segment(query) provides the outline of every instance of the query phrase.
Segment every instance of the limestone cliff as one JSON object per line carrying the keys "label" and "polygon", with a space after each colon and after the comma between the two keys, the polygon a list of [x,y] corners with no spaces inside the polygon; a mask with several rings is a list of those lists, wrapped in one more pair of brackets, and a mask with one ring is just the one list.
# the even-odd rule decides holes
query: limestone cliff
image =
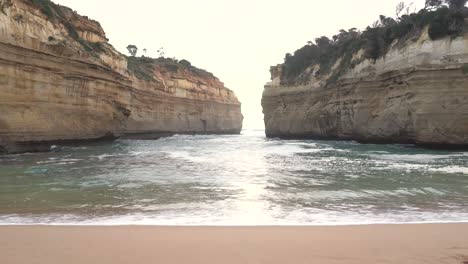
{"label": "limestone cliff", "polygon": [[239,133],[242,125],[242,116],[239,102],[233,92],[225,87],[217,78],[207,72],[171,59],[129,58],[116,51],[108,42],[104,32],[99,23],[82,16],[68,8],[54,4],[47,0],[0,0],[0,152],[17,152],[40,150],[58,142],[112,138],[124,136],[138,137],[143,136],[156,137],[160,135],[178,133]]}
{"label": "limestone cliff", "polygon": [[362,59],[363,51],[353,54],[354,67],[347,67],[337,80],[330,82],[330,78],[339,61],[333,67],[330,74],[323,76],[317,75],[318,65],[312,65],[303,72],[300,78],[307,77],[305,82],[287,83],[281,81],[282,66],[272,67],[272,81],[265,86],[262,102],[267,136],[289,138],[315,138],[357,140],[363,142],[393,142],[440,146],[468,146],[468,33],[455,38],[447,37],[436,40],[429,39],[427,27],[416,39],[408,40],[403,44],[393,45],[384,56],[376,60]]}

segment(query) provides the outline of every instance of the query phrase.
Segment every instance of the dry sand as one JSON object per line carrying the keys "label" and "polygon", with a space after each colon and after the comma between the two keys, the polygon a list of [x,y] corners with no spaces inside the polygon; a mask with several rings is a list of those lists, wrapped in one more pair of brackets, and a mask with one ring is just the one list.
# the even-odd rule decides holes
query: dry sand
{"label": "dry sand", "polygon": [[419,225],[385,225],[326,227],[160,227],[138,226],[97,227],[27,226],[0,226],[0,264],[71,264],[78,263],[119,264],[158,263],[165,264],[178,263],[223,264],[260,263],[277,264],[315,263],[319,264],[336,263],[358,264],[395,263],[454,263],[459,264],[468,263],[468,224],[423,224]]}

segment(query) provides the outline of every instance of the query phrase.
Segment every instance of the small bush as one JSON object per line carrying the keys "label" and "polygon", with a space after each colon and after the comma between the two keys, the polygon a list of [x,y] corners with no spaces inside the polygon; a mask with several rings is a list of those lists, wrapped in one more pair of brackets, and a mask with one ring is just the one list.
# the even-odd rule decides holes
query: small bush
{"label": "small bush", "polygon": [[153,81],[154,79],[153,74],[154,68],[154,64],[152,59],[148,58],[140,58],[131,56],[131,57],[126,58],[128,59],[128,65],[127,67],[129,71],[133,74],[139,79],[147,81]]}
{"label": "small bush", "polygon": [[434,15],[429,23],[429,34],[430,38],[434,40],[437,39],[447,36],[449,33],[450,13],[448,8],[442,8],[435,14]]}
{"label": "small bush", "polygon": [[88,43],[92,49],[92,50],[97,52],[100,53],[104,52],[105,50],[103,43],[97,42],[95,43]]}
{"label": "small bush", "polygon": [[12,18],[16,21],[14,22],[21,23],[25,20],[24,19],[23,15],[19,14],[17,14]]}
{"label": "small bush", "polygon": [[177,72],[179,68],[177,65],[173,64],[167,64],[163,66],[171,72]]}
{"label": "small bush", "polygon": [[55,4],[49,0],[32,0],[32,3],[37,6],[40,7],[41,11],[51,20],[56,18],[56,13],[54,12],[55,6]]}
{"label": "small bush", "polygon": [[180,61],[179,62],[182,66],[186,68],[190,68],[192,66],[190,62],[187,60],[183,59]]}

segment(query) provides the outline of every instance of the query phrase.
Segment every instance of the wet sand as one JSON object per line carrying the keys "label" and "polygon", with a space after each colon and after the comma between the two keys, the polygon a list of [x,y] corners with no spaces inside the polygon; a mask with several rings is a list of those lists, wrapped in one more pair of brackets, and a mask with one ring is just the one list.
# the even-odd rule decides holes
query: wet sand
{"label": "wet sand", "polygon": [[185,263],[204,264],[230,264],[253,263],[283,264],[316,263],[320,264],[335,263],[359,264],[370,263],[435,263],[439,264],[448,263],[468,263],[468,224],[420,224],[416,225],[383,225],[324,227],[172,227],[138,226],[93,227],[73,226],[0,226],[0,264],[45,264],[64,263],[135,264],[142,263],[181,264]]}

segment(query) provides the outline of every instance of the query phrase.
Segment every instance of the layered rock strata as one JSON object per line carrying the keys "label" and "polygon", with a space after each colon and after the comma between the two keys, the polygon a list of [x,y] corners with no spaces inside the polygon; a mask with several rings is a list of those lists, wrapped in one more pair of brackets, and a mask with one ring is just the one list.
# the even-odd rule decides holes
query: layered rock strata
{"label": "layered rock strata", "polygon": [[109,43],[99,23],[79,15],[70,9],[46,2],[52,9],[45,8],[26,0],[0,0],[0,152],[21,152],[47,149],[51,144],[111,138],[124,136],[153,138],[163,135],[178,133],[239,133],[242,126],[242,117],[240,104],[234,93],[210,73],[170,59],[128,58],[115,50]]}
{"label": "layered rock strata", "polygon": [[[335,83],[327,82],[327,78],[313,76],[315,64],[309,68],[310,81],[305,84],[281,85],[281,65],[272,68],[272,81],[265,86],[262,102],[267,136],[287,138],[314,138],[355,140],[363,142],[400,143],[413,143],[431,146],[454,147],[468,147],[468,34],[454,39],[449,37],[434,41],[430,40],[425,31],[417,41],[409,41],[403,46],[394,47],[382,58],[376,61],[363,60],[353,68],[348,69]],[[354,54],[357,59],[363,54]]]}

